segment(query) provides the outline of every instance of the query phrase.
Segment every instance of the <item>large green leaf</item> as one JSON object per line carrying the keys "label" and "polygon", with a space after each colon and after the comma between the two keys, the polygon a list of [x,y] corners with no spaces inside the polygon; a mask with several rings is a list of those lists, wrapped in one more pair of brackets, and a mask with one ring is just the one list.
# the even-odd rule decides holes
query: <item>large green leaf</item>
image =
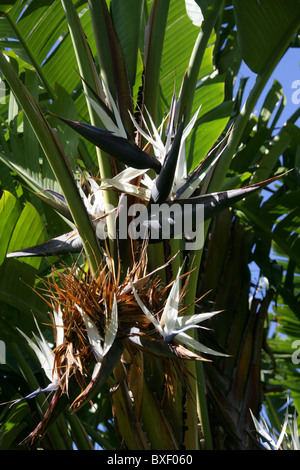
{"label": "large green leaf", "polygon": [[0,245],[1,249],[0,256],[0,299],[5,302],[26,313],[31,315],[33,311],[38,317],[45,312],[46,304],[33,290],[38,272],[41,262],[41,258],[29,258],[25,261],[9,260],[4,259],[7,251],[27,246],[33,242],[35,244],[45,240],[46,236],[46,231],[41,218],[32,204],[28,202],[23,209],[22,209],[16,197],[4,190],[0,202]]}
{"label": "large green leaf", "polygon": [[213,146],[223,131],[230,117],[232,110],[232,102],[224,103],[225,91],[225,77],[220,75],[211,79],[207,79],[203,84],[199,86],[195,93],[193,109],[200,107],[199,116],[190,139],[188,140],[187,147],[188,166],[192,171],[206,155]]}
{"label": "large green leaf", "polygon": [[2,1],[4,2],[0,2],[0,15],[7,13],[12,8],[15,3],[15,1]]}
{"label": "large green leaf", "polygon": [[21,210],[20,205],[17,199],[11,194],[7,191],[4,191],[0,201],[0,215],[1,213],[0,222],[0,265],[2,264],[5,258],[10,240],[14,227],[19,217]]}
{"label": "large green leaf", "polygon": [[[9,94],[9,111],[7,119],[4,126],[0,128],[0,158],[10,169],[18,174],[22,179],[23,184],[35,191],[41,191],[47,189],[51,189],[57,191],[61,191],[59,184],[56,181],[51,168],[47,160],[43,156],[40,146],[32,130],[28,119],[24,115],[23,124],[19,125],[20,108],[14,95],[11,91]],[[37,74],[33,71],[27,69],[25,77],[27,84],[28,82],[30,93],[38,99],[38,87]],[[19,139],[19,132],[23,130],[24,139]]]}
{"label": "large green leaf", "polygon": [[142,22],[144,2],[139,0],[128,0],[125,2],[121,0],[112,0],[111,5],[111,13],[115,30],[122,47],[126,62],[129,81],[132,88],[135,83],[137,65],[138,59],[138,52]]}
{"label": "large green leaf", "polygon": [[[28,246],[28,242],[30,244],[40,243],[46,239],[46,231],[43,223],[39,215],[36,210],[32,204],[28,202],[25,205],[14,227],[10,240],[8,247],[8,252]],[[38,269],[41,263],[41,259],[34,260],[32,259],[28,259],[28,264]]]}
{"label": "large green leaf", "polygon": [[[58,121],[52,122],[51,118],[48,119],[52,127],[57,127],[59,137],[72,168],[76,169],[79,138],[70,129],[70,128],[62,123],[58,124]],[[73,120],[77,120],[77,112],[74,101],[69,93],[61,86],[58,83],[55,88],[57,98],[52,103],[49,108],[51,112],[58,115],[62,115],[67,118]]]}
{"label": "large green leaf", "polygon": [[[161,96],[165,107],[162,111],[168,110],[174,90],[174,83],[178,94],[181,84],[182,78],[188,66],[195,42],[199,33],[199,28],[195,26],[186,14],[185,6],[185,2],[172,2],[171,0],[166,30],[163,51],[160,76]],[[209,75],[213,70],[212,61],[212,55],[213,47],[208,47],[203,63],[203,67],[201,75],[199,75],[199,79],[205,75]],[[210,43],[212,45],[213,38]]]}
{"label": "large green leaf", "polygon": [[238,36],[238,40],[243,59],[252,71],[256,73],[262,72],[267,63],[276,52],[279,46],[283,44],[287,47],[290,40],[290,32],[295,31],[300,27],[300,3],[294,0],[245,0],[243,1],[233,0]]}
{"label": "large green leaf", "polygon": [[1,417],[0,434],[0,450],[17,450],[17,438],[23,429],[27,427],[26,419],[30,416],[30,411],[29,407],[27,403],[21,403],[9,411],[8,406],[3,410],[0,416]]}
{"label": "large green leaf", "polygon": [[229,120],[232,109],[232,102],[225,102],[210,111],[202,117],[197,120],[193,134],[190,139],[187,146],[188,152],[188,166],[189,170],[193,170],[203,159],[212,148],[224,130]]}
{"label": "large green leaf", "polygon": [[256,230],[261,230],[276,246],[278,251],[280,251],[291,258],[300,267],[300,240],[299,236],[300,214],[299,206],[296,201],[299,200],[299,191],[293,191],[292,193],[283,195],[272,202],[267,201],[260,207],[260,200],[252,198],[244,203],[241,207],[241,209],[251,223],[255,226]]}

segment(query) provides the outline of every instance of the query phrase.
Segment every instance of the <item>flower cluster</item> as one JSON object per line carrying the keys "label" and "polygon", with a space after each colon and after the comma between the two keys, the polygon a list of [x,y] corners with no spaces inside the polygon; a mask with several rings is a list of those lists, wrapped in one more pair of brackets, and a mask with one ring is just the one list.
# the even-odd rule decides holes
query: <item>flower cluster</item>
{"label": "flower cluster", "polygon": [[[33,340],[21,332],[35,353],[45,374],[48,384],[23,398],[16,400],[12,404],[35,397],[39,393],[55,392],[55,402],[60,400],[63,395],[69,396],[79,385],[79,390],[71,405],[75,411],[95,395],[111,375],[125,348],[133,354],[136,349],[177,362],[182,359],[207,360],[202,354],[219,354],[204,345],[185,332],[189,329],[200,327],[200,323],[220,312],[214,312],[185,316],[181,314],[180,300],[182,292],[180,285],[182,278],[180,269],[164,303],[162,298],[166,292],[162,287],[156,273],[146,273],[146,260],[143,256],[127,274],[123,282],[118,282],[106,265],[100,271],[96,279],[85,270],[75,266],[68,272],[59,272],[59,280],[49,280],[47,287],[53,306],[53,320],[56,343],[54,349],[50,348],[37,323],[39,337],[33,332]],[[48,417],[30,436],[30,440],[41,437],[45,431],[48,423]]]}
{"label": "flower cluster", "polygon": [[[163,297],[168,288],[162,289],[157,274],[158,269],[151,273],[147,272],[147,257],[144,241],[138,248],[139,261],[130,266],[124,280],[112,269],[111,254],[105,251],[104,264],[96,277],[81,267],[75,266],[64,272],[58,272],[59,282],[53,281],[49,288],[53,310],[56,345],[54,349],[50,348],[37,325],[39,336],[33,333],[33,340],[21,332],[37,356],[49,382],[47,386],[39,389],[17,402],[34,397],[39,393],[55,392],[49,411],[36,430],[31,434],[30,439],[42,436],[47,426],[51,412],[63,395],[70,396],[70,391],[77,390],[71,406],[75,411],[91,399],[101,388],[111,375],[125,350],[130,355],[137,348],[149,354],[183,363],[180,359],[207,360],[203,355],[222,355],[201,343],[196,333],[201,323],[219,313],[218,311],[186,315],[181,305],[184,290],[181,286],[184,278],[189,275],[180,267],[164,302]],[[178,122],[178,101],[173,97],[166,128],[164,122],[158,129],[147,112],[151,131],[142,115],[142,126],[130,115],[136,129],[152,148],[154,155],[139,147],[125,129],[116,104],[110,94],[108,87],[104,84],[110,107],[106,106],[100,99],[93,100],[87,97],[108,130],[104,130],[93,126],[60,118],[81,135],[125,164],[125,169],[111,179],[103,179],[99,184],[87,173],[81,175],[86,183],[85,189],[79,184],[79,191],[99,239],[103,240],[107,231],[107,216],[113,210],[105,205],[103,191],[110,189],[144,200],[149,206],[166,202],[170,205],[188,200],[193,212],[199,204],[203,205],[206,219],[260,188],[262,183],[245,188],[212,194],[204,194],[192,197],[195,190],[204,180],[217,162],[222,152],[222,146],[208,156],[205,161],[188,176],[187,171],[185,149],[186,140],[196,123],[199,109],[185,127],[184,121]],[[43,244],[13,253],[8,256],[25,256],[79,252],[83,248],[76,226],[73,231]],[[55,194],[64,205],[64,212],[67,208],[63,197]],[[138,178],[139,184],[132,184]]]}

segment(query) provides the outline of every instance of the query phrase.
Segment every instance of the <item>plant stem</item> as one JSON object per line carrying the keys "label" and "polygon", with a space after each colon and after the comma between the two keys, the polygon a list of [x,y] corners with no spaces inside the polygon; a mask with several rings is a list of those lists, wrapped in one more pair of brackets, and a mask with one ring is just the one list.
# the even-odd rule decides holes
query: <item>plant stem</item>
{"label": "plant stem", "polygon": [[[289,37],[282,43],[280,43],[270,58],[261,74],[258,75],[256,82],[243,108],[236,121],[234,128],[229,137],[228,144],[224,151],[220,160],[215,170],[207,192],[214,192],[220,190],[225,179],[228,169],[241,137],[252,111],[275,67],[285,51],[288,44],[298,29],[298,18],[289,32]],[[186,301],[187,305],[192,303],[195,299],[198,279],[198,272],[202,256],[202,250],[195,252],[194,265],[198,268],[191,273],[189,285],[189,289],[186,296]],[[202,369],[198,368],[197,380],[200,387],[201,402],[200,405],[200,417],[208,416],[204,388],[204,378]],[[209,423],[205,422],[201,424],[203,429],[208,434],[204,437],[210,441],[210,432],[208,428]],[[186,314],[193,314],[193,307],[189,307]],[[207,234],[209,224],[205,223],[205,234]]]}
{"label": "plant stem", "polygon": [[135,411],[129,394],[124,371],[123,365],[120,361],[114,369],[114,375],[115,381],[119,384],[112,394],[112,400],[116,424],[119,429],[119,433],[122,437],[126,446],[130,450],[148,450],[148,443],[140,422],[135,415]]}
{"label": "plant stem", "polygon": [[[78,65],[80,74],[88,85],[93,88],[96,93],[100,96],[101,94],[99,78],[88,46],[82,26],[75,7],[71,1],[61,0],[62,5],[64,9]],[[101,179],[102,178],[112,178],[112,171],[111,158],[103,152],[96,146],[96,151]],[[106,207],[117,207],[117,193],[110,191],[104,191],[103,195]],[[99,117],[92,107],[88,99],[87,98],[87,103],[91,124],[98,127],[104,127]],[[111,217],[107,217],[107,221],[110,244],[110,250],[113,254],[113,249],[112,240],[114,231],[113,220]],[[90,91],[84,82],[83,86],[86,94],[92,97]]]}
{"label": "plant stem", "polygon": [[159,80],[160,74],[162,53],[167,20],[170,2],[170,0],[155,0],[150,13],[148,23],[148,28],[145,40],[146,48],[144,52],[144,65],[145,69],[144,80],[144,101],[143,106],[146,107],[156,125],[159,120],[158,110],[159,106],[159,89],[160,85]]}
{"label": "plant stem", "polygon": [[[75,53],[80,75],[99,96],[101,95],[101,91],[99,88],[99,80],[91,54],[75,7],[71,1],[61,0],[62,5],[64,9],[73,46]],[[112,172],[109,158],[105,158],[102,154],[101,150],[97,147],[96,148],[101,178],[112,178]],[[104,127],[100,120],[100,119],[93,109],[89,101],[86,100],[90,118],[91,124],[100,127]],[[92,97],[90,91],[84,82],[83,87],[86,94]]]}
{"label": "plant stem", "polygon": [[185,115],[185,121],[189,122],[191,116],[194,96],[196,88],[199,72],[207,45],[212,32],[220,13],[224,7],[224,0],[215,0],[209,8],[207,15],[202,25],[193,50],[188,67],[185,73],[183,84],[181,99],[179,116]]}
{"label": "plant stem", "polygon": [[64,412],[68,420],[71,427],[71,431],[78,450],[93,450],[93,446],[83,426],[75,413],[66,408]]}
{"label": "plant stem", "polygon": [[143,396],[142,419],[143,425],[147,433],[148,438],[151,443],[152,449],[157,450],[178,450],[178,445],[172,431],[170,426],[164,416],[163,412],[159,407],[157,402],[153,394],[149,388],[147,381],[145,379],[143,386]]}
{"label": "plant stem", "polygon": [[118,38],[117,38],[110,14],[105,0],[88,0],[98,57],[100,65],[100,73],[108,86],[113,97],[118,104],[122,121],[127,131],[132,135],[133,129],[133,125],[129,115],[128,110],[132,111],[132,104],[131,93],[126,65],[122,48]]}
{"label": "plant stem", "polygon": [[[180,116],[183,115],[187,123],[191,117],[194,96],[200,68],[209,39],[220,13],[224,7],[224,1],[217,1],[215,0],[209,8],[196,41],[190,61],[189,65],[186,71],[183,83],[180,106]],[[187,367],[189,378],[191,393],[187,395],[187,402],[186,406],[187,412],[187,425],[188,429],[185,434],[185,440],[186,448],[193,449],[198,448],[197,413],[197,405],[201,407],[198,413],[201,423],[202,431],[206,433],[205,439],[211,442],[210,430],[208,421],[202,422],[202,418],[206,416],[207,411],[205,395],[203,392],[205,385],[205,380],[203,374],[199,377],[199,373],[202,369],[197,368],[193,362],[188,362]],[[185,299],[185,304],[188,306],[185,314],[193,314],[197,283],[200,264],[202,254],[202,250],[197,250],[193,264],[194,271],[190,274],[189,287]]]}
{"label": "plant stem", "polygon": [[14,31],[17,37],[25,51],[31,63],[35,69],[39,76],[47,91],[48,92],[51,99],[54,100],[56,97],[55,93],[53,89],[49,83],[42,69],[36,60],[35,56],[32,53],[29,47],[27,42],[22,35],[17,23],[14,22],[11,17],[9,13],[6,13],[6,17],[10,25]]}
{"label": "plant stem", "polygon": [[205,378],[204,374],[203,365],[201,361],[197,361],[196,365],[197,383],[198,387],[199,411],[199,415],[202,429],[201,430],[204,437],[205,446],[205,450],[213,450],[213,443],[211,433],[209,417],[206,402],[206,393]]}

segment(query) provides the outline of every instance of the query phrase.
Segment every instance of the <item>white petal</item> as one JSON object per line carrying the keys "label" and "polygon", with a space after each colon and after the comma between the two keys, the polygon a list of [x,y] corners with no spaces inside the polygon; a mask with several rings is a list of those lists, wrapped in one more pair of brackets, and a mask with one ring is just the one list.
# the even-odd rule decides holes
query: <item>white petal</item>
{"label": "white petal", "polygon": [[40,360],[41,365],[50,381],[52,381],[53,372],[54,364],[54,354],[48,343],[45,339],[40,329],[37,321],[34,316],[34,320],[41,339],[40,339],[33,333],[35,339],[41,352],[44,356],[44,360],[43,365],[41,361]]}
{"label": "white petal", "polygon": [[169,131],[167,134],[167,138],[165,146],[165,150],[167,154],[171,146],[171,142],[174,124],[175,114],[176,107],[175,104],[175,99],[176,101],[175,95],[173,95],[171,104],[170,108],[169,119]]}
{"label": "white petal", "polygon": [[300,438],[298,430],[297,421],[296,410],[295,410],[292,429],[290,428],[291,435],[292,439],[293,447],[294,450],[300,450]]}
{"label": "white petal", "polygon": [[138,131],[148,142],[152,144],[154,151],[155,155],[158,157],[165,154],[165,149],[164,145],[159,143],[144,131],[138,124],[132,115],[129,112],[130,117],[134,124],[134,125]]}
{"label": "white petal", "polygon": [[199,107],[192,118],[188,124],[184,129],[183,131],[182,140],[185,141],[192,130],[195,124],[198,117],[199,111],[200,113],[201,106],[199,106]]}
{"label": "white petal", "polygon": [[77,309],[81,315],[85,324],[89,341],[90,344],[95,356],[96,360],[101,362],[103,358],[103,348],[101,344],[101,338],[99,334],[98,330],[95,324],[94,323],[83,310],[83,309],[76,304]]}
{"label": "white petal", "polygon": [[108,97],[108,99],[112,107],[117,124],[120,134],[123,138],[127,139],[127,135],[124,127],[118,110],[115,102],[113,98],[107,85],[103,79],[102,81],[103,85],[105,89],[105,91]]}
{"label": "white petal", "polygon": [[221,312],[222,311],[216,311],[214,312],[197,314],[184,316],[177,317],[176,326],[181,327],[183,327],[182,328],[191,324],[197,324],[202,322],[208,319]]}
{"label": "white petal", "polygon": [[[34,351],[48,379],[52,382],[52,374],[53,370],[54,356],[52,351],[44,339],[44,344],[34,333],[34,336],[37,341],[38,345],[34,342],[23,332],[17,328],[17,329],[27,341],[32,350]],[[38,329],[41,335],[39,327]]]}
{"label": "white petal", "polygon": [[10,406],[11,407],[18,403],[21,403],[29,399],[35,398],[38,395],[42,393],[46,393],[51,392],[57,390],[59,386],[58,382],[55,381],[55,382],[50,383],[48,386],[43,389],[39,388],[26,396],[19,399],[13,400],[10,402],[8,403],[11,403]]}
{"label": "white petal", "polygon": [[187,167],[186,160],[185,143],[187,138],[194,126],[198,116],[201,106],[200,106],[188,124],[183,131],[180,147],[178,159],[175,172],[174,179],[174,189],[175,193],[179,187],[183,185],[187,176]]}
{"label": "white petal", "polygon": [[115,339],[118,329],[118,311],[116,297],[115,295],[112,308],[110,320],[107,325],[104,343],[103,352],[103,356],[105,356],[112,345]]}
{"label": "white petal", "polygon": [[[107,130],[112,131],[115,135],[120,137],[124,137],[124,135],[115,124],[112,120],[101,107],[97,102],[90,97],[84,92],[83,92],[91,105],[100,118],[103,124]],[[126,135],[125,133],[125,137],[126,139]]]}
{"label": "white petal", "polygon": [[197,4],[195,0],[185,0],[185,2],[187,14],[195,26],[200,27],[204,19],[200,6]]}
{"label": "white petal", "polygon": [[149,112],[148,112],[147,108],[145,108],[150,122],[155,140],[156,145],[159,150],[160,148],[160,152],[164,155],[166,154],[166,148],[162,141],[162,140],[157,128],[156,127]]}
{"label": "white petal", "polygon": [[176,336],[176,340],[178,340],[187,346],[197,351],[209,354],[220,356],[228,357],[228,355],[218,352],[207,347],[196,340],[187,334],[185,333],[180,333]]}
{"label": "white petal", "polygon": [[62,311],[60,306],[58,306],[58,310],[56,312],[55,308],[53,308],[54,322],[55,322],[56,330],[56,346],[61,346],[59,345],[63,344],[64,338],[64,331],[63,316]]}
{"label": "white petal", "polygon": [[97,362],[95,365],[92,375],[92,380],[95,379],[95,378],[99,372],[99,371],[101,368],[102,364],[101,362]]}
{"label": "white petal", "polygon": [[277,450],[279,449],[283,440],[286,435],[286,431],[288,423],[288,410],[287,408],[285,419],[283,424],[282,427],[280,434],[278,438],[276,446]]}
{"label": "white petal", "polygon": [[163,329],[165,337],[171,335],[174,331],[176,321],[178,314],[179,303],[180,289],[180,276],[181,268],[179,268],[175,281],[170,292],[166,303],[160,320],[160,324]]}

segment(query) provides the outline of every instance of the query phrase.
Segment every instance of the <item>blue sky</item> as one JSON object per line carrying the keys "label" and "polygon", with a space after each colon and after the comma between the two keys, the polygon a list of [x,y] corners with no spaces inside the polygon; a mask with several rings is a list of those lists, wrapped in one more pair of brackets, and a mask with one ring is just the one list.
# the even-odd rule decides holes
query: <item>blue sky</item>
{"label": "blue sky", "polygon": [[[262,105],[267,94],[275,79],[281,84],[287,100],[287,103],[277,124],[280,128],[292,114],[297,110],[300,105],[300,103],[294,103],[292,97],[296,90],[300,88],[300,56],[299,49],[294,48],[288,50],[275,69],[265,88],[265,89],[260,99],[256,105],[254,111],[255,115],[258,116]],[[256,78],[256,75],[243,63],[240,73],[240,77],[250,77],[247,83],[244,96],[247,97],[253,86]],[[255,284],[258,280],[260,272],[259,269],[255,263],[251,263],[250,266],[253,281]],[[298,80],[297,89],[293,88],[293,83]],[[297,120],[296,125],[300,126],[300,119]],[[297,94],[298,100],[300,97],[300,91]],[[239,86],[239,80],[237,80],[236,86]],[[269,332],[272,334],[273,329]]]}
{"label": "blue sky", "polygon": [[[259,111],[266,95],[275,79],[280,82],[282,86],[287,99],[287,104],[278,123],[279,127],[295,112],[300,105],[293,103],[292,98],[293,93],[297,90],[292,87],[293,84],[297,79],[300,83],[300,54],[298,48],[291,48],[285,54],[275,69],[261,97],[254,110]],[[243,77],[250,77],[247,84],[245,92],[245,96],[248,95],[255,82],[256,76],[244,63],[239,74]],[[300,120],[297,121],[298,127],[300,124]],[[300,93],[298,93],[298,98],[300,98]]]}

